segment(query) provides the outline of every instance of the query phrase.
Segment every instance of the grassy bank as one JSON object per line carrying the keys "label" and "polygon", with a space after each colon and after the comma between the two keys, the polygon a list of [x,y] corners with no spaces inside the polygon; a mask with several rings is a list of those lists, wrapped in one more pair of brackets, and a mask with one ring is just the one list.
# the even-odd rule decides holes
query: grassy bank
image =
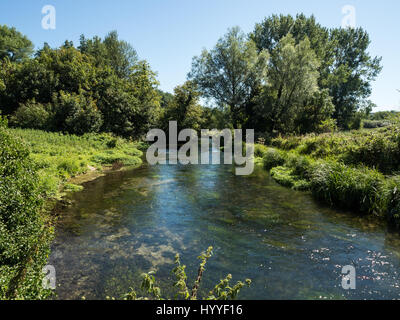
{"label": "grassy bank", "polygon": [[141,144],[133,142],[107,134],[88,134],[81,136],[71,135],[59,133],[50,133],[38,130],[14,129],[9,129],[12,135],[23,140],[29,149],[31,158],[35,163],[41,182],[42,192],[48,197],[59,197],[61,191],[73,190],[79,187],[67,182],[70,178],[96,170],[103,170],[104,167],[137,166],[141,164],[141,159],[142,153],[139,149]]}
{"label": "grassy bank", "polygon": [[42,268],[46,265],[50,251],[50,244],[53,238],[53,219],[47,210],[50,199],[59,198],[63,191],[80,189],[77,186],[69,183],[69,178],[96,170],[101,170],[106,166],[118,168],[123,165],[136,166],[140,164],[142,152],[138,150],[139,144],[105,134],[99,135],[95,134],[80,136],[58,134],[34,130],[10,129],[6,127],[6,122],[0,118],[0,299],[42,299],[51,294],[50,290],[43,289],[42,284],[43,275]]}
{"label": "grassy bank", "polygon": [[364,130],[316,135],[298,136],[284,138],[280,137],[272,140],[269,147],[256,145],[256,156],[262,157],[265,169],[270,171],[271,175],[278,183],[297,190],[310,191],[318,199],[332,206],[351,210],[365,214],[373,214],[386,219],[400,227],[400,177],[398,173],[400,169],[400,129],[394,125],[385,128],[370,130]]}

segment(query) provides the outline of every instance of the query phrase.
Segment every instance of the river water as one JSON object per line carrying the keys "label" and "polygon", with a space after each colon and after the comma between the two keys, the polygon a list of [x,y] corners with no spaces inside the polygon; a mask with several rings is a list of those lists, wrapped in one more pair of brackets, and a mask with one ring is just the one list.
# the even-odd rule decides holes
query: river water
{"label": "river water", "polygon": [[[110,173],[94,181],[86,183],[83,191],[70,195],[71,205],[58,212],[60,216],[56,239],[53,244],[50,262],[56,269],[58,299],[103,299],[108,296],[118,298],[131,287],[138,289],[141,281],[140,274],[154,270],[163,292],[173,298],[170,286],[174,279],[171,273],[175,253],[180,253],[182,264],[186,264],[190,288],[195,278],[199,262],[198,255],[210,245],[214,247],[214,256],[209,260],[201,285],[200,296],[204,296],[218,281],[230,273],[235,281],[251,278],[252,286],[241,290],[239,299],[400,299],[400,238],[398,233],[388,230],[385,224],[369,220],[350,213],[331,209],[318,203],[307,193],[294,191],[277,185],[262,168],[257,168],[251,176],[235,176],[231,165],[164,165],[150,166],[145,164],[137,169]],[[342,289],[342,266],[353,265],[356,271],[356,290]]]}

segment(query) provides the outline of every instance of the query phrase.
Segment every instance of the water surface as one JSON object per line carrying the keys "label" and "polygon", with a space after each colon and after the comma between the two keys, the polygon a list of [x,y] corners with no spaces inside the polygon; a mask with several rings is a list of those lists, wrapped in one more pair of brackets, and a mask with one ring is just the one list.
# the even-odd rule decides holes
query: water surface
{"label": "water surface", "polygon": [[[201,295],[208,291],[220,279],[231,273],[234,281],[251,278],[253,282],[250,289],[243,289],[239,296],[244,299],[399,299],[400,238],[397,233],[388,231],[384,224],[369,221],[356,215],[331,209],[319,204],[308,194],[287,189],[276,184],[262,168],[257,168],[252,176],[245,177],[235,176],[230,165],[144,165],[138,169],[111,173],[94,181],[86,183],[83,191],[69,196],[73,204],[60,212],[60,219],[50,261],[55,266],[57,274],[57,296],[61,299],[103,299],[107,296],[118,298],[131,287],[138,288],[141,273],[154,270],[164,292],[171,294],[169,287],[173,280],[171,273],[175,253],[179,252],[187,269],[191,287],[197,272],[199,253],[212,244],[215,254],[209,261],[202,283]],[[344,265],[354,265],[357,273],[357,290],[344,290],[341,285],[341,270]]]}

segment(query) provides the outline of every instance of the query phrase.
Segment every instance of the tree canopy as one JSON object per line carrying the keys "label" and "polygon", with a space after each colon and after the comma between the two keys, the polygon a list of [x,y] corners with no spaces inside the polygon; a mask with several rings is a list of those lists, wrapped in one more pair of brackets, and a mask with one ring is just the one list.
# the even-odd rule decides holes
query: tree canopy
{"label": "tree canopy", "polygon": [[[135,49],[127,42],[120,39],[116,31],[112,31],[103,38],[96,36],[90,39],[81,34],[79,46],[75,47],[73,42],[66,40],[59,48],[51,48],[46,42],[33,56],[33,43],[14,28],[0,25],[0,111],[10,117],[10,125],[54,131],[63,131],[79,134],[102,131],[136,139],[144,137],[147,131],[153,127],[166,128],[169,121],[177,121],[179,128],[189,127],[198,130],[202,128],[253,128],[258,136],[271,137],[279,134],[308,133],[336,124],[345,129],[358,128],[361,117],[367,117],[374,105],[368,98],[371,92],[371,83],[381,71],[381,59],[370,55],[368,51],[370,40],[367,32],[361,28],[325,28],[317,22],[314,16],[300,14],[294,17],[290,15],[273,15],[256,24],[254,30],[246,36],[238,27],[232,28],[218,40],[214,47],[193,58],[192,66],[185,83],[175,88],[174,94],[160,91],[158,87],[157,75],[145,60],[140,60]],[[213,107],[205,107],[201,104],[206,99]]]}
{"label": "tree canopy", "polygon": [[0,25],[0,60],[6,58],[13,62],[19,62],[23,60],[28,59],[33,53],[33,45],[31,41],[27,37],[23,35],[13,27],[11,29],[5,25]]}

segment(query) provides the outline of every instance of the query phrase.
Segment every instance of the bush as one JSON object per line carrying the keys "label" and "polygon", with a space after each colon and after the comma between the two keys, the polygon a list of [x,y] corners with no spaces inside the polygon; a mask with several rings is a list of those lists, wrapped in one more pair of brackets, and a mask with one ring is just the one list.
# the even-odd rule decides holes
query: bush
{"label": "bush", "polygon": [[298,176],[295,173],[293,169],[286,167],[280,166],[271,169],[271,175],[275,181],[284,186],[294,189],[294,190],[305,191],[310,189],[310,183],[306,180],[302,179]]}
{"label": "bush", "polygon": [[94,132],[98,132],[103,122],[101,113],[99,112],[93,99],[89,97],[86,97],[84,93],[76,94],[65,93],[61,91],[58,97],[54,97],[54,104],[55,116],[53,123],[55,131],[64,131],[73,134],[81,135],[85,133]]}
{"label": "bush", "polygon": [[268,148],[263,158],[263,164],[265,169],[268,170],[278,166],[282,166],[285,163],[286,157],[285,153],[281,151],[276,149]]}
{"label": "bush", "polygon": [[343,153],[341,157],[346,163],[353,164],[361,163],[370,167],[375,167],[385,174],[389,174],[400,169],[400,129],[393,127],[389,128],[385,128],[384,131],[376,132],[365,136],[360,142],[351,144],[347,148],[346,152]]}
{"label": "bush", "polygon": [[268,149],[265,145],[259,144],[255,144],[254,147],[254,156],[257,157],[263,158],[265,154],[266,154]]}
{"label": "bush", "polygon": [[329,119],[322,121],[320,125],[318,125],[317,132],[320,133],[331,133],[337,131],[337,123],[335,119]]}
{"label": "bush", "polygon": [[11,119],[11,125],[16,126],[23,128],[36,129],[46,129],[51,121],[52,116],[50,111],[50,107],[39,103],[35,103],[35,101],[31,100],[26,103],[21,105]]}
{"label": "bush", "polygon": [[80,165],[75,161],[71,159],[65,159],[67,160],[63,160],[57,167],[57,168],[60,172],[61,173],[65,173],[70,176],[73,176],[79,173],[80,167]]}
{"label": "bush", "polygon": [[302,140],[302,137],[300,136],[291,136],[284,138],[280,136],[271,140],[271,146],[284,150],[291,150],[297,148],[300,144]]}
{"label": "bush", "polygon": [[40,297],[47,294],[42,288],[42,268],[46,262],[49,251],[49,243],[51,236],[50,230],[46,228],[44,219],[40,213],[43,203],[40,191],[39,178],[29,157],[29,153],[26,146],[20,141],[12,137],[4,127],[0,127],[0,299],[17,298],[23,298],[27,299]]}
{"label": "bush", "polygon": [[390,125],[390,122],[381,120],[364,120],[363,123],[363,128],[370,129],[386,127]]}
{"label": "bush", "polygon": [[287,158],[285,165],[289,167],[293,170],[293,174],[300,177],[302,179],[310,179],[313,171],[314,161],[307,157],[299,155],[295,153],[288,153]]}

